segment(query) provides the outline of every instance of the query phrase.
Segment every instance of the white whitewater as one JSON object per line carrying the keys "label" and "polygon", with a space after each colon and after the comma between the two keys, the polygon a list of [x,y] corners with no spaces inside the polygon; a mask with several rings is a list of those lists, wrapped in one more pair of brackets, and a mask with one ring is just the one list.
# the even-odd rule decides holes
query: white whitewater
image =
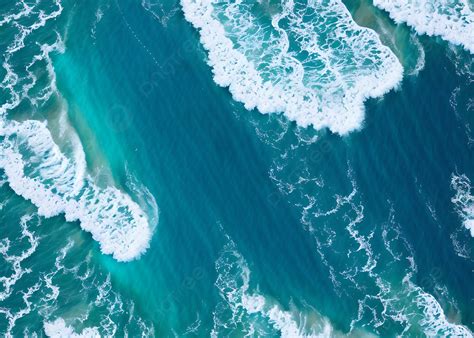
{"label": "white whitewater", "polygon": [[455,194],[451,200],[454,205],[457,212],[462,221],[465,228],[469,230],[472,237],[474,237],[474,196],[472,192],[473,190],[470,179],[465,175],[457,175],[453,174],[451,178],[451,187],[455,193]]}
{"label": "white whitewater", "polygon": [[279,303],[267,296],[263,295],[257,291],[250,291],[250,272],[247,263],[236,247],[235,243],[229,237],[229,242],[225,247],[216,263],[216,269],[218,276],[215,284],[223,301],[213,313],[214,319],[214,327],[210,335],[216,337],[229,334],[228,330],[235,330],[239,327],[236,332],[243,332],[250,336],[278,335],[284,337],[315,337],[342,336],[340,332],[334,330],[329,320],[312,309],[305,313],[293,306],[288,310],[284,309]]}
{"label": "white whitewater", "polygon": [[463,46],[467,50],[474,54],[474,19],[473,4],[469,4],[469,0],[374,0],[374,4],[380,8],[387,11],[392,19],[399,23],[405,23],[414,28],[419,34],[426,34],[430,36],[439,36],[445,40],[457,45]]}
{"label": "white whitewater", "polygon": [[[9,94],[10,98],[0,103],[0,169],[4,170],[8,184],[16,193],[36,205],[40,216],[51,217],[63,214],[67,221],[79,221],[81,228],[91,233],[93,238],[98,242],[103,253],[110,254],[119,261],[127,261],[138,257],[148,248],[152,233],[150,222],[157,222],[157,211],[149,216],[130,195],[114,186],[98,186],[87,170],[86,158],[81,141],[67,118],[67,104],[56,87],[56,76],[50,55],[52,53],[63,53],[65,49],[64,41],[57,32],[55,43],[29,45],[25,44],[25,39],[61,15],[63,8],[60,1],[56,0],[54,9],[48,15],[41,9],[35,7],[39,4],[28,5],[23,2],[18,4],[20,12],[8,16],[0,21],[0,26],[11,24],[19,30],[13,41],[7,45],[3,64],[6,74],[0,84],[0,88]],[[37,108],[51,100],[57,101],[62,112],[59,135],[62,142],[58,144],[49,128],[47,120],[42,121],[25,118],[18,122],[9,117],[25,100]],[[31,69],[39,65],[44,66],[50,82],[34,96],[30,91],[39,82]],[[25,49],[32,49],[32,57],[30,62],[21,61],[20,65],[15,64],[16,53]],[[36,21],[30,26],[26,27],[15,21],[23,17],[37,15]],[[153,196],[143,187],[147,194],[144,198],[157,210]],[[26,75],[20,75],[21,68],[26,70]]]}
{"label": "white whitewater", "polygon": [[375,32],[357,25],[341,1],[331,0],[326,2],[312,1],[302,5],[291,0],[283,1],[280,9],[266,8],[263,3],[247,0],[232,2],[213,0],[181,0],[186,19],[199,30],[202,44],[208,52],[208,64],[212,67],[215,82],[222,87],[228,87],[235,100],[243,103],[247,109],[257,109],[262,113],[274,113],[283,112],[287,118],[304,127],[311,125],[316,129],[327,128],[336,133],[343,134],[361,128],[364,118],[364,101],[369,98],[378,97],[397,86],[402,79],[403,71],[401,64],[389,48],[383,45]]}

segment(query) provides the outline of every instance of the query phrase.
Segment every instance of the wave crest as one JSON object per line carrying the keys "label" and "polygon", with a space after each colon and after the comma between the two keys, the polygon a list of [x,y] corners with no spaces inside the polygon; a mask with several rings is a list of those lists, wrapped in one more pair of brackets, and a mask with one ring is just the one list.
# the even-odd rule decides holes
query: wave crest
{"label": "wave crest", "polygon": [[247,0],[232,3],[216,0],[181,0],[186,19],[200,31],[202,45],[208,50],[209,64],[213,70],[215,82],[220,86],[228,87],[235,100],[242,102],[248,110],[256,108],[262,113],[283,112],[287,118],[304,127],[311,125],[317,129],[328,127],[333,132],[344,134],[361,127],[364,117],[364,102],[367,98],[380,96],[396,86],[401,80],[403,72],[401,64],[389,48],[383,45],[375,32],[357,25],[344,5],[338,0],[331,0],[327,2],[311,1],[304,5],[291,1],[284,1],[281,8],[266,7],[263,3]]}
{"label": "wave crest", "polygon": [[420,1],[406,0],[374,0],[374,4],[380,8],[387,11],[392,19],[399,23],[405,23],[414,28],[419,34],[426,34],[430,36],[436,35],[454,44],[463,46],[467,50],[474,54],[474,13],[467,0],[424,0]]}
{"label": "wave crest", "polygon": [[[0,168],[4,169],[10,187],[19,195],[29,200],[38,207],[38,214],[45,217],[51,217],[63,214],[67,221],[79,221],[82,228],[91,233],[93,238],[98,242],[103,253],[110,254],[119,261],[126,261],[136,258],[148,248],[152,233],[149,222],[157,222],[157,217],[153,215],[148,216],[136,202],[125,192],[114,186],[101,186],[88,174],[84,150],[81,142],[73,127],[69,123],[67,116],[67,104],[56,86],[56,76],[50,53],[65,53],[65,43],[55,28],[63,8],[60,0],[56,0],[45,9],[40,3],[29,5],[22,2],[13,14],[8,15],[0,21],[0,26],[9,25],[19,33],[12,35],[12,41],[6,41],[3,65],[6,74],[0,85],[0,89],[9,94],[0,103]],[[52,102],[54,113],[60,113],[59,130],[48,128],[48,120],[42,121],[34,120],[30,117],[45,108],[50,113]],[[43,33],[47,29],[56,40],[53,44],[27,43],[38,32]],[[12,118],[23,104],[31,109],[26,114],[17,120]],[[46,75],[46,81],[40,80],[33,69],[39,67]],[[25,16],[31,17],[34,21],[30,26],[24,26],[20,19]],[[154,197],[146,190],[148,200],[156,210]],[[20,50],[23,55],[31,55],[30,61],[18,56]]]}

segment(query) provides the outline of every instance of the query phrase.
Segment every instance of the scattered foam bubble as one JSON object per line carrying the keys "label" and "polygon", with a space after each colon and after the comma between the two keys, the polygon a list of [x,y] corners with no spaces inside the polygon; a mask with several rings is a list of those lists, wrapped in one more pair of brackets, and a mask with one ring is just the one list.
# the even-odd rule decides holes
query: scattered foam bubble
{"label": "scattered foam bubble", "polygon": [[[417,298],[421,289],[414,289],[407,284],[417,272],[414,250],[405,236],[401,225],[396,222],[396,211],[393,203],[388,200],[389,210],[388,220],[379,225],[373,222],[373,215],[369,214],[370,221],[365,219],[363,195],[358,191],[358,186],[350,162],[348,162],[347,178],[351,183],[351,187],[346,187],[343,194],[334,191],[334,184],[307,184],[320,175],[320,170],[312,170],[313,166],[308,154],[323,153],[331,148],[324,136],[313,144],[307,145],[285,128],[278,137],[273,137],[264,131],[270,129],[269,122],[251,122],[256,126],[258,135],[268,142],[276,152],[269,177],[275,182],[283,197],[296,207],[301,213],[301,222],[304,228],[315,240],[317,252],[320,256],[322,264],[327,268],[328,276],[338,297],[357,301],[356,313],[350,323],[350,334],[357,336],[357,330],[364,326],[379,335],[386,335],[388,327],[402,336],[409,335],[419,335],[430,331],[428,323],[433,322],[433,317],[425,313],[425,307],[417,304]],[[463,330],[447,320],[436,323],[443,332],[449,332],[451,326],[456,330]],[[404,279],[399,277],[404,270],[408,277]],[[325,143],[325,148],[318,147],[318,143]],[[429,208],[435,218],[434,209]],[[333,199],[326,198],[332,193]],[[300,177],[310,178],[303,181]]]}
{"label": "scattered foam bubble", "polygon": [[[39,324],[43,322],[50,324],[49,328],[54,329],[53,318],[63,318],[68,324],[69,329],[96,326],[97,335],[111,336],[127,332],[134,336],[140,333],[150,336],[154,331],[153,325],[145,321],[134,312],[134,303],[121,296],[113,287],[110,275],[104,273],[90,260],[90,249],[84,250],[83,245],[75,245],[73,240],[68,236],[67,244],[61,248],[52,248],[48,246],[38,246],[40,237],[29,230],[34,225],[39,226],[36,222],[42,219],[35,214],[28,214],[21,217],[21,235],[13,240],[4,239],[0,241],[0,253],[7,262],[13,262],[13,274],[1,279],[10,283],[8,294],[0,299],[0,314],[4,316],[7,322],[6,326],[2,326],[0,333],[8,337],[17,336],[23,328],[18,325],[18,320],[22,318],[23,322],[27,320],[31,323],[27,336],[41,336],[42,332],[36,331]],[[26,268],[22,266],[26,260],[35,261],[41,256],[41,265],[33,264]],[[74,336],[72,331],[61,331],[61,334],[50,331],[55,336]],[[24,246],[25,238],[30,247],[15,255],[12,253],[18,251],[18,246]],[[20,268],[28,273],[28,278],[24,278],[16,272]],[[91,332],[87,330],[75,331],[90,338]],[[73,305],[73,312],[70,307],[63,308],[64,302]],[[74,285],[74,292],[70,294],[69,286]]]}
{"label": "scattered foam bubble", "polygon": [[213,69],[215,82],[220,86],[228,87],[235,100],[242,102],[248,110],[256,108],[262,113],[284,112],[287,118],[304,127],[311,125],[316,129],[327,128],[336,133],[344,134],[361,127],[364,117],[364,102],[367,98],[380,96],[396,86],[401,81],[403,70],[401,64],[389,48],[383,45],[375,32],[357,25],[344,5],[339,0],[331,0],[327,2],[310,1],[303,5],[290,0],[282,2],[282,8],[267,8],[261,3],[249,0],[232,3],[215,0],[181,0],[182,6],[186,17],[200,32],[202,45],[208,50],[208,63]]}
{"label": "scattered foam bubble", "polygon": [[104,9],[100,7],[96,10],[95,17],[95,18],[92,24],[91,30],[91,37],[94,41],[94,43],[95,45],[97,27],[98,25],[101,21],[104,15]]}
{"label": "scattered foam bubble", "polygon": [[454,190],[455,194],[451,200],[455,207],[455,208],[463,222],[463,225],[469,230],[472,237],[474,237],[474,197],[472,193],[472,189],[471,182],[466,175],[457,175],[453,174],[451,178],[451,188]]}
{"label": "scattered foam bubble", "polygon": [[403,22],[414,28],[419,34],[426,34],[430,36],[436,35],[454,44],[460,45],[472,53],[474,53],[474,12],[469,4],[469,0],[374,0],[374,4],[380,8],[386,10],[394,21],[398,23]]}
{"label": "scattered foam bubble", "polygon": [[229,242],[225,247],[216,263],[216,269],[218,273],[218,277],[215,283],[224,302],[219,304],[214,312],[214,327],[211,333],[213,337],[224,335],[223,330],[236,329],[249,335],[273,335],[277,334],[284,337],[321,336],[329,336],[335,332],[328,319],[320,315],[313,309],[309,315],[295,308],[286,310],[275,300],[256,292],[250,292],[250,271],[244,258],[237,250],[235,243],[229,237]]}
{"label": "scattered foam bubble", "polygon": [[465,236],[470,236],[461,228],[454,230],[454,232],[450,235],[451,242],[455,251],[456,255],[462,258],[472,260],[474,261],[471,257],[471,253],[472,249],[470,245],[469,246],[470,239]]}

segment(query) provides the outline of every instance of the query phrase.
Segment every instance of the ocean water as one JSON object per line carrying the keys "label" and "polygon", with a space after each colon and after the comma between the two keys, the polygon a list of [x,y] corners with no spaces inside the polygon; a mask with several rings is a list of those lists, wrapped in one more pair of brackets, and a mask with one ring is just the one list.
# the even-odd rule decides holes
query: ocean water
{"label": "ocean water", "polygon": [[473,47],[474,5],[467,0],[448,1],[316,0],[309,1],[135,0],[68,0],[14,1],[0,0],[0,249],[0,333],[7,336],[257,336],[471,336],[474,329],[473,252],[474,222],[474,70]]}

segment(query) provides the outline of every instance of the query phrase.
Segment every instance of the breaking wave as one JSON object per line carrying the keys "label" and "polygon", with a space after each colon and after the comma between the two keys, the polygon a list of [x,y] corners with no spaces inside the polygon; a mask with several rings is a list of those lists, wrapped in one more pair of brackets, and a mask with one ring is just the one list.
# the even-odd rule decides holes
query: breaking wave
{"label": "breaking wave", "polygon": [[[103,253],[110,254],[119,261],[126,261],[136,258],[148,248],[152,233],[150,223],[158,220],[155,215],[147,215],[138,204],[126,193],[113,185],[99,186],[88,173],[84,151],[80,140],[67,118],[67,104],[56,87],[56,76],[50,54],[65,52],[65,44],[59,33],[48,27],[56,36],[56,41],[51,44],[30,43],[30,35],[43,28],[60,16],[63,9],[61,2],[56,0],[51,7],[49,15],[39,4],[28,5],[24,1],[17,5],[16,14],[8,15],[0,21],[0,26],[19,30],[11,43],[7,45],[3,65],[6,75],[0,84],[0,88],[9,94],[9,98],[0,103],[0,168],[4,169],[8,183],[14,191],[37,206],[39,216],[50,217],[63,214],[67,221],[79,221],[82,228],[91,233],[93,238],[99,243]],[[59,111],[59,132],[51,127],[48,119],[30,119],[33,114],[51,103],[55,104],[55,108]],[[11,119],[9,115],[15,115],[22,105],[30,105],[31,113],[18,120]],[[31,61],[17,60],[17,52],[26,48],[32,54]],[[32,24],[24,27],[19,20],[24,16],[28,16],[37,20]],[[45,69],[48,79],[46,86],[38,74],[38,68]],[[153,206],[157,203],[149,193],[147,198]]]}
{"label": "breaking wave", "polygon": [[424,0],[420,1],[408,0],[374,0],[374,4],[380,8],[386,10],[390,15],[392,19],[399,23],[403,22],[412,27],[420,34],[426,34],[431,36],[436,35],[454,44],[463,46],[467,50],[474,54],[474,13],[468,0]]}
{"label": "breaking wave", "polygon": [[199,30],[202,44],[208,51],[208,62],[213,70],[215,83],[223,87],[228,87],[235,100],[242,102],[248,110],[256,108],[262,113],[283,112],[286,117],[301,126],[312,126],[317,129],[328,128],[335,133],[344,134],[361,127],[364,119],[364,102],[367,98],[380,96],[393,88],[400,82],[403,72],[401,64],[389,48],[383,45],[375,32],[357,25],[341,1],[331,0],[326,2],[312,1],[303,4],[297,1],[282,1],[281,6],[269,3],[247,0],[233,2],[204,0],[181,0],[186,19]]}

